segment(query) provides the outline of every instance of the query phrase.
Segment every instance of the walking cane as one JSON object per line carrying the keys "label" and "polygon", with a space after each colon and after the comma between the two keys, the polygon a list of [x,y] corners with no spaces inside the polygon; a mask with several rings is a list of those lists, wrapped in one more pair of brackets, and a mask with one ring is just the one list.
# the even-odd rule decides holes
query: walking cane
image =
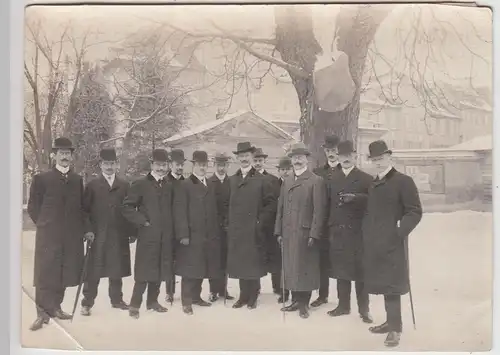
{"label": "walking cane", "polygon": [[224,306],[226,306],[227,300],[227,287],[228,279],[228,275],[229,274],[225,273],[224,280],[225,280],[224,287]]}
{"label": "walking cane", "polygon": [[74,317],[80,295],[85,277],[86,277],[88,262],[92,244],[92,241],[88,240],[87,241],[83,267],[80,276],[79,284],[77,290],[76,296],[73,307],[71,318],[71,322],[72,322]]}
{"label": "walking cane", "polygon": [[408,274],[408,280],[409,294],[410,302],[412,317],[414,328],[416,331],[416,325],[414,307],[412,293],[411,288],[409,263],[408,246],[408,242],[407,238],[405,238],[404,243],[405,255],[406,263]]}
{"label": "walking cane", "polygon": [[280,243],[281,257],[281,287],[282,291],[283,307],[282,316],[284,324],[286,321],[286,312],[284,308],[286,307],[285,290],[285,276],[284,259],[284,255],[283,250],[284,252],[283,244],[283,240],[282,238]]}

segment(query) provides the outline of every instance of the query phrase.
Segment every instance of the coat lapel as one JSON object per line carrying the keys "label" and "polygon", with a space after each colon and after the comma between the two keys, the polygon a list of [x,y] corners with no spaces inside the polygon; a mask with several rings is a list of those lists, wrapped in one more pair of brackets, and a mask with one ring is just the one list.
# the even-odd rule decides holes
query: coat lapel
{"label": "coat lapel", "polygon": [[[306,171],[299,176],[297,178],[291,185],[289,189],[289,191],[290,191],[300,186],[311,177],[313,173],[308,169]],[[294,175],[290,178],[293,180],[294,179]]]}
{"label": "coat lapel", "polygon": [[206,195],[208,192],[208,181],[209,180],[205,179],[207,182],[207,186],[206,186],[193,174],[191,174],[189,178],[195,187],[204,195]]}
{"label": "coat lapel", "polygon": [[384,184],[397,172],[395,168],[393,168],[381,179],[376,178],[373,182],[373,187],[377,187],[382,185]]}
{"label": "coat lapel", "polygon": [[240,180],[238,186],[239,187],[241,187],[247,184],[248,180],[255,175],[256,171],[253,167],[252,167],[247,174],[245,178],[243,178],[242,174],[241,169],[238,170],[237,175],[239,176]]}

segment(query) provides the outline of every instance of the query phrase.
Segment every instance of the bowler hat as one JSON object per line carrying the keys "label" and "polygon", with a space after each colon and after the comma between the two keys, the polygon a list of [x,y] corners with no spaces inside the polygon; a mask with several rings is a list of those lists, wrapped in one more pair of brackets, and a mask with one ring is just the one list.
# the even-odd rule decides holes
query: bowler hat
{"label": "bowler hat", "polygon": [[117,157],[116,152],[114,148],[103,148],[100,152],[100,159],[104,161],[116,161],[117,159]]}
{"label": "bowler hat", "polygon": [[186,160],[184,155],[184,151],[180,149],[173,149],[170,154],[171,161],[183,163]]}
{"label": "bowler hat", "polygon": [[228,162],[230,158],[226,155],[223,153],[216,153],[214,160],[215,160],[215,163],[224,163]]}
{"label": "bowler hat", "polygon": [[151,161],[156,162],[168,162],[168,152],[164,149],[155,149],[154,151],[153,149]]}
{"label": "bowler hat", "polygon": [[208,156],[207,152],[203,151],[194,151],[193,153],[192,160],[191,160],[194,164],[194,162],[201,163],[207,163],[208,161]]}
{"label": "bowler hat", "polygon": [[338,155],[347,155],[352,153],[355,152],[354,146],[353,142],[349,140],[345,140],[340,142],[337,147],[338,149]]}
{"label": "bowler hat", "polygon": [[254,157],[257,158],[261,157],[266,158],[269,156],[263,152],[262,148],[256,148],[254,153]]}
{"label": "bowler hat", "polygon": [[392,154],[392,150],[388,149],[388,147],[385,141],[381,140],[377,140],[369,144],[369,148],[368,146],[369,152],[369,158],[374,158],[382,155],[387,153],[388,154]]}
{"label": "bowler hat", "polygon": [[237,144],[237,148],[236,151],[233,151],[234,154],[237,154],[247,152],[253,152],[257,149],[253,146],[252,146],[250,142],[241,142]]}
{"label": "bowler hat", "polygon": [[329,135],[325,137],[325,140],[322,146],[324,148],[333,148],[337,147],[340,141],[339,137],[338,137],[335,135]]}
{"label": "bowler hat", "polygon": [[277,166],[278,169],[288,169],[293,167],[291,160],[289,157],[284,157],[279,160],[279,164]]}
{"label": "bowler hat", "polygon": [[59,137],[54,140],[54,143],[52,148],[53,150],[64,149],[68,149],[72,151],[75,149],[70,139],[69,139],[65,137]]}
{"label": "bowler hat", "polygon": [[304,155],[308,156],[310,155],[310,151],[307,148],[304,143],[300,142],[292,145],[290,150],[288,154],[289,157],[291,157],[295,155]]}

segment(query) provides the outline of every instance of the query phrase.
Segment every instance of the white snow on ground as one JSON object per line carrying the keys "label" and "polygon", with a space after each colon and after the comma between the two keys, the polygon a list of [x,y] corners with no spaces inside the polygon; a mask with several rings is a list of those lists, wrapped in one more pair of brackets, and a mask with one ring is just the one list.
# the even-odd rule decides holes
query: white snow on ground
{"label": "white snow on ground", "polygon": [[[354,292],[351,315],[333,319],[325,313],[336,306],[335,282],[331,282],[330,303],[312,312],[309,319],[303,320],[296,314],[287,314],[284,322],[270,284],[270,277],[263,278],[263,293],[259,300],[259,307],[252,311],[245,308],[236,310],[219,302],[208,308],[195,308],[194,316],[186,316],[181,312],[179,282],[175,302],[166,314],[156,314],[142,310],[140,320],[129,318],[127,312],[111,309],[107,293],[107,280],[102,281],[92,317],[83,317],[77,314],[73,323],[59,321],[86,350],[297,350],[375,350],[384,351],[384,335],[372,335],[357,316]],[[491,348],[492,300],[492,213],[462,211],[451,213],[427,213],[410,238],[411,278],[416,317],[417,330],[413,329],[408,295],[403,297],[403,313],[404,331],[399,351],[484,351]],[[24,295],[22,305],[22,343],[29,347],[76,349],[74,345],[53,323],[34,333],[27,329],[36,316],[34,304]],[[23,284],[32,295],[34,232],[24,232],[22,249]],[[382,296],[371,296],[371,309],[376,324],[386,320]],[[74,299],[76,287],[67,291],[63,309],[70,313]],[[134,281],[130,276],[124,283],[125,301],[129,301]],[[237,282],[230,280],[229,292],[237,297],[238,289]],[[208,297],[208,282],[203,282],[203,297]],[[163,305],[164,288],[162,284],[161,301]]]}

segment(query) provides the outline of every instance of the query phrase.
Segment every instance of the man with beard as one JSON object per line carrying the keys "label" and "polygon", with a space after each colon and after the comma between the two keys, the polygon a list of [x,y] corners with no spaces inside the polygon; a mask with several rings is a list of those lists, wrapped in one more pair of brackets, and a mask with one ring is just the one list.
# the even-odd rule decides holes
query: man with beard
{"label": "man with beard", "polygon": [[372,179],[370,175],[358,169],[355,165],[357,157],[352,141],[341,141],[338,146],[338,153],[341,169],[333,172],[327,183],[327,196],[329,208],[328,225],[329,229],[330,259],[330,277],[337,279],[338,306],[327,314],[334,317],[350,314],[351,308],[351,284],[354,280],[359,314],[364,323],[373,323],[372,319],[369,313],[369,298],[364,288],[362,264],[363,240],[361,228],[367,202],[368,192]]}
{"label": "man with beard", "polygon": [[192,156],[193,172],[191,176],[180,184],[174,194],[175,235],[180,244],[177,250],[176,268],[176,274],[182,276],[181,287],[181,293],[183,312],[189,315],[193,314],[192,305],[211,306],[211,304],[201,299],[201,284],[205,278],[221,279],[222,273],[220,264],[221,258],[220,235],[218,231],[217,208],[214,184],[208,182],[205,176],[208,165],[208,154],[204,151],[195,151]]}
{"label": "man with beard", "polygon": [[320,254],[319,243],[324,223],[325,191],[324,182],[322,178],[316,175],[308,169],[308,157],[310,153],[303,143],[297,143],[292,146],[289,155],[291,157],[295,175],[286,178],[281,188],[281,192],[278,204],[275,231],[279,243],[283,245],[284,281],[285,289],[290,290],[295,301],[289,306],[282,308],[282,311],[298,311],[301,318],[309,318],[309,304],[312,291],[319,288],[320,282]]}
{"label": "man with beard", "polygon": [[[272,286],[274,294],[281,295],[280,284],[279,285],[281,264],[279,256],[279,247],[276,239],[274,235],[274,225],[276,217],[276,210],[273,210],[269,217],[268,223],[263,226],[264,236],[266,240],[266,258],[267,270],[271,275]],[[267,172],[264,167],[265,166],[268,155],[264,153],[261,148],[256,148],[253,159],[253,167],[266,179],[268,184],[272,187],[274,197],[277,201],[279,197],[281,185],[279,179],[275,176]],[[259,292],[260,290],[260,284],[259,286]]]}
{"label": "man with beard", "polygon": [[[328,227],[326,221],[325,221],[320,244],[321,254],[320,261],[321,259],[321,267],[320,265],[321,274],[320,285],[318,298],[310,304],[313,307],[318,307],[328,302],[329,290],[329,272],[330,268],[329,261],[329,250]],[[338,161],[337,146],[340,140],[337,136],[333,135],[325,136],[325,141],[322,146],[324,150],[327,159],[327,163],[322,167],[317,168],[313,171],[315,174],[320,176],[325,180],[325,184],[328,184],[327,180],[331,178],[332,174],[340,169],[340,165]],[[325,217],[328,216],[328,211],[325,211]]]}
{"label": "man with beard", "polygon": [[[172,183],[173,189],[175,191],[179,185],[181,181],[185,179],[183,175],[185,160],[184,151],[180,149],[173,149],[170,153],[171,166],[166,178],[168,182]],[[166,302],[172,303],[174,298],[176,281],[175,274],[171,274],[173,275],[165,282],[166,290]],[[173,250],[174,264],[177,244],[174,237],[173,242]],[[201,293],[201,287],[200,290]]]}
{"label": "man with beard", "polygon": [[173,225],[173,191],[172,184],[168,183],[165,178],[168,168],[168,153],[163,149],[155,149],[152,154],[151,165],[151,172],[146,176],[133,182],[123,203],[123,216],[138,229],[138,234],[135,258],[134,273],[135,282],[129,308],[129,315],[134,318],[139,318],[139,310],[142,303],[143,295],[147,288],[147,309],[162,313],[167,312],[167,309],[158,303],[158,298],[161,282],[170,279],[173,273],[173,254],[172,250],[174,234]]}
{"label": "man with beard", "polygon": [[89,217],[88,231],[95,233],[95,241],[92,246],[86,280],[83,289],[83,295],[81,315],[90,316],[94,301],[97,296],[99,283],[101,278],[108,278],[109,282],[108,294],[113,308],[128,310],[128,305],[123,301],[122,284],[122,278],[131,275],[131,266],[129,240],[136,233],[130,224],[126,221],[121,213],[120,207],[128,191],[129,186],[128,182],[116,176],[117,164],[117,158],[115,150],[111,148],[101,149],[100,156],[101,175],[87,184],[84,195],[84,208]]}
{"label": "man with beard", "polygon": [[86,217],[83,207],[83,194],[84,188],[82,178],[70,169],[70,165],[73,159],[74,148],[69,138],[61,137],[56,139],[52,148],[55,161],[55,167],[45,172],[35,175],[32,182],[27,210],[30,217],[36,225],[36,234],[34,264],[35,301],[37,306],[37,318],[29,329],[33,331],[39,330],[47,323],[51,317],[65,320],[73,318],[70,314],[63,312],[61,308],[66,288],[79,285],[80,279],[80,273],[83,266],[84,250],[84,239],[91,243],[95,237],[92,232],[84,232]]}
{"label": "man with beard", "polygon": [[214,185],[217,205],[218,225],[218,232],[220,236],[221,254],[221,267],[224,275],[220,278],[209,278],[210,290],[209,302],[213,302],[217,301],[219,297],[224,297],[228,300],[233,300],[235,297],[230,296],[227,290],[227,279],[226,275],[227,255],[227,235],[229,211],[230,185],[229,178],[227,175],[227,170],[229,166],[229,157],[222,153],[217,153],[215,156],[215,173],[207,180]]}
{"label": "man with beard", "polygon": [[276,208],[276,200],[270,184],[252,166],[254,147],[248,142],[238,143],[237,148],[234,152],[240,164],[240,169],[230,179],[230,195],[229,214],[227,271],[230,278],[239,279],[240,289],[240,296],[232,308],[240,308],[246,305],[250,309],[257,308],[257,302],[260,279],[267,274],[265,261],[266,253],[266,242],[263,227],[267,225]]}
{"label": "man with beard", "polygon": [[422,209],[417,187],[411,177],[397,171],[393,166],[391,159],[392,152],[383,140],[370,143],[369,148],[369,156],[377,171],[377,176],[369,190],[367,210],[363,223],[365,290],[370,294],[382,294],[384,297],[387,320],[383,324],[370,328],[371,332],[377,334],[388,333],[384,344],[389,347],[393,347],[399,344],[402,329],[401,308],[401,295],[407,294],[410,288],[407,238],[422,218]]}

